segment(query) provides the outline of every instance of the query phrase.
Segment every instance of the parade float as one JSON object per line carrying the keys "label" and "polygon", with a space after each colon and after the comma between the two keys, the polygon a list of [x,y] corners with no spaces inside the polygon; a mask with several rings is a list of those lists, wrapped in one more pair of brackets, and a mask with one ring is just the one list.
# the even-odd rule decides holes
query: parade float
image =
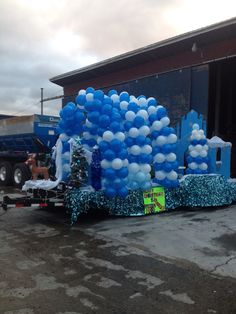
{"label": "parade float", "polygon": [[[71,213],[71,222],[74,223],[82,213],[86,213],[90,210],[102,211],[114,216],[138,216],[157,213],[184,207],[207,207],[228,205],[236,200],[236,186],[234,180],[230,178],[230,165],[231,145],[216,137],[210,140],[206,138],[206,124],[202,116],[193,111],[183,118],[179,125],[173,128],[166,109],[153,97],[147,98],[143,95],[136,97],[124,91],[118,94],[117,90],[110,90],[107,95],[102,91],[90,87],[85,90],[80,90],[74,102],[69,102],[60,110],[60,121],[58,127],[58,139],[51,155],[56,167],[55,180],[30,180],[25,183],[23,190],[41,194],[37,191],[46,191],[42,195],[50,195],[50,192],[56,193],[63,182],[63,193],[59,193],[65,207]],[[48,196],[47,204],[53,203]]]}

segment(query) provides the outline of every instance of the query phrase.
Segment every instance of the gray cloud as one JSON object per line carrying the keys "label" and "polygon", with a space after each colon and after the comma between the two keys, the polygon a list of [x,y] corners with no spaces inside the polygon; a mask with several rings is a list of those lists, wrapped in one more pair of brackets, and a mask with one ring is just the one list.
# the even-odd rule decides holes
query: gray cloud
{"label": "gray cloud", "polygon": [[[45,87],[45,97],[61,94],[62,88],[49,82],[50,77],[75,69],[130,50],[144,46],[176,34],[175,28],[165,20],[165,13],[169,8],[179,6],[184,0],[118,0],[49,0],[34,1],[22,0],[0,0],[0,7],[1,16],[0,23],[0,103],[1,113],[39,113],[40,88]],[[55,114],[59,112],[60,100],[52,103],[45,103],[45,112]]]}

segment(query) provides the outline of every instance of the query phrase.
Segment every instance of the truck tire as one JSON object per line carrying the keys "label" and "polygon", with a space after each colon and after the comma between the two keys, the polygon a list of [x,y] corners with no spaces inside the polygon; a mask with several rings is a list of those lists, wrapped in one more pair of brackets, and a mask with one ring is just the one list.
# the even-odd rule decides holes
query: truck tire
{"label": "truck tire", "polygon": [[24,163],[16,163],[13,169],[13,183],[16,188],[22,188],[23,184],[24,186],[25,181],[29,180],[31,177],[31,173],[29,167]]}
{"label": "truck tire", "polygon": [[0,165],[0,185],[3,186],[8,186],[12,184],[12,166],[10,162],[1,162]]}

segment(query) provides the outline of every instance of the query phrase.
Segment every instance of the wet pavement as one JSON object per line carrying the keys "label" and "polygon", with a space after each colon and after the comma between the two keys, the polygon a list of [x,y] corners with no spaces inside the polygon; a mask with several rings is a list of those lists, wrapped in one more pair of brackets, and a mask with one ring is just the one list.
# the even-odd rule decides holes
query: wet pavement
{"label": "wet pavement", "polygon": [[[218,209],[166,213],[152,216],[130,218],[85,217],[71,228],[70,219],[63,209],[41,210],[34,208],[12,208],[5,212],[0,208],[0,314],[45,314],[49,313],[66,314],[78,314],[97,313],[101,314],[166,313],[171,314],[208,313],[231,314],[236,313],[236,205]],[[20,191],[9,190],[2,192],[14,195]]]}

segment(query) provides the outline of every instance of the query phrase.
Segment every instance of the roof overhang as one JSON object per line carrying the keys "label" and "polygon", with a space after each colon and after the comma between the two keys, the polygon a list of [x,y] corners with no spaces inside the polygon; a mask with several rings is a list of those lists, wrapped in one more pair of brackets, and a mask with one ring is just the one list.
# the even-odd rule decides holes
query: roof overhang
{"label": "roof overhang", "polygon": [[84,80],[98,77],[102,75],[127,68],[127,66],[131,67],[140,63],[144,63],[159,58],[167,57],[171,55],[179,53],[182,51],[191,50],[194,42],[199,47],[203,47],[219,41],[226,40],[235,36],[236,32],[236,17],[228,20],[193,31],[177,36],[131,51],[105,60],[79,69],[56,76],[50,79],[50,81],[61,86],[65,86],[77,81],[82,81]]}

